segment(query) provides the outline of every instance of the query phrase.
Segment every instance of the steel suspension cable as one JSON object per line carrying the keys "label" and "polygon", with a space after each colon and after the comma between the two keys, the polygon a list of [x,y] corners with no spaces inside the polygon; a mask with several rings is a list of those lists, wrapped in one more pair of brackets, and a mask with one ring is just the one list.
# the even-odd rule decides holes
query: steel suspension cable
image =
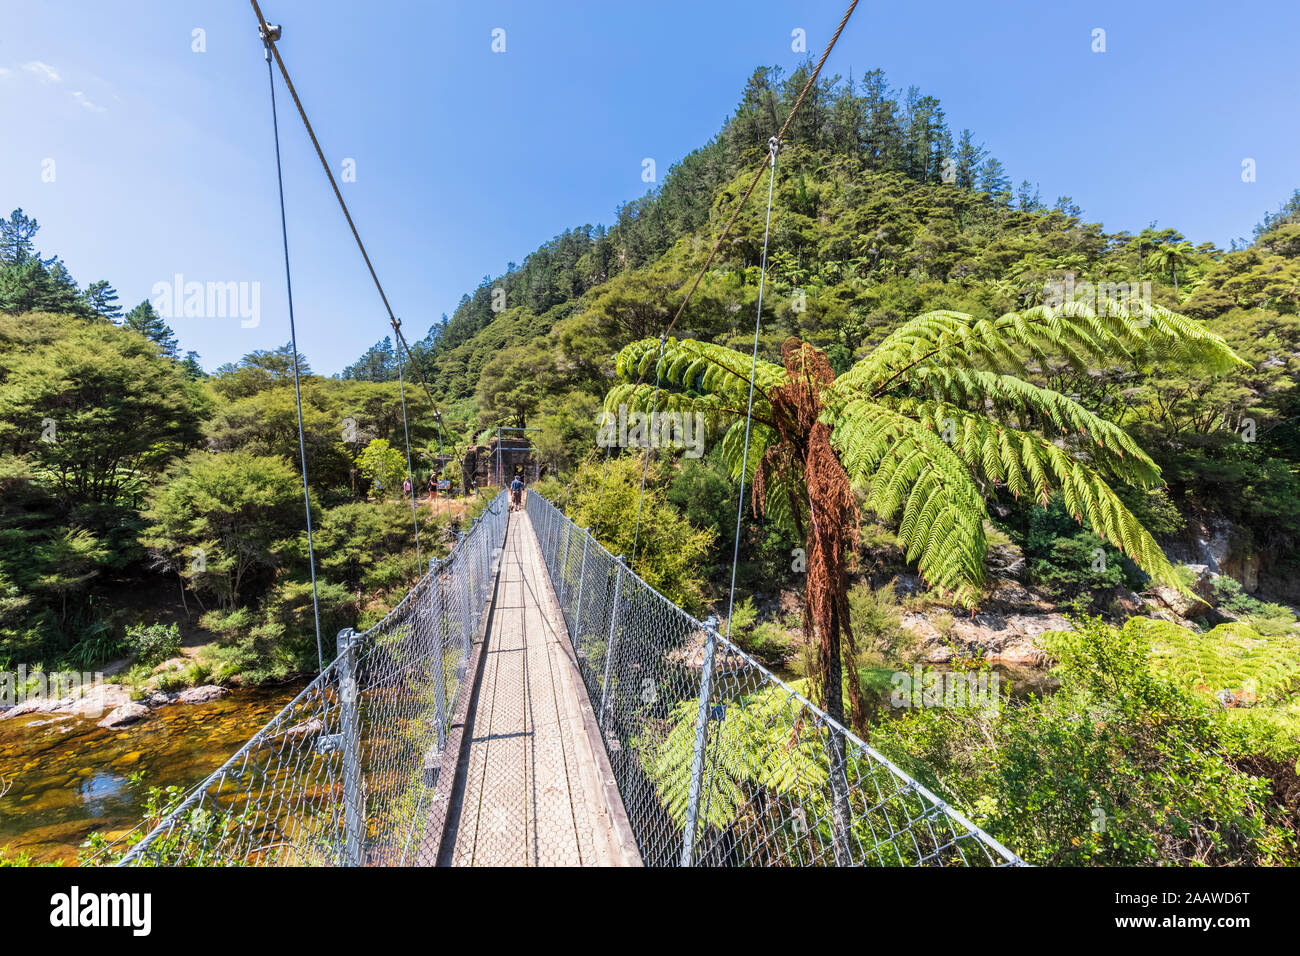
{"label": "steel suspension cable", "polygon": [[762,310],[774,188],[779,140],[774,135],[769,142],[770,155],[769,160],[771,170],[762,256],[760,266],[760,277],[749,386],[737,516],[733,552],[727,621],[727,639],[731,637],[740,536],[744,509],[744,498],[755,386],[757,355],[760,336]]}
{"label": "steel suspension cable", "polygon": [[[716,255],[768,165],[765,161],[756,171],[747,188],[736,205],[729,220],[711,249],[703,267],[697,275],[664,334],[670,334],[680,318],[699,284],[710,267]],[[798,95],[788,115],[774,137],[778,143],[783,143],[787,131],[811,89],[816,82],[825,63],[858,4],[858,0],[852,0],[813,71]]]}
{"label": "steel suspension cable", "polygon": [[[390,323],[400,345],[410,360],[414,371],[435,412],[440,414],[440,409],[408,344],[364,244],[339,187],[277,47],[257,0],[250,0],[264,36],[269,38],[267,44],[278,66],[332,189],[388,315]],[[453,451],[459,464],[461,460],[453,445]]]}
{"label": "steel suspension cable", "polygon": [[666,333],[660,336],[659,350],[656,362],[656,381],[651,413],[647,428],[645,454],[643,461],[643,471],[638,502],[638,506],[633,545],[629,562],[629,569],[634,568],[639,536],[639,527],[641,519],[649,462],[654,443],[654,436],[657,430],[655,422],[657,411],[657,403],[661,380],[661,369],[666,341]]}
{"label": "steel suspension cable", "polygon": [[[714,243],[703,267],[695,277],[684,298],[664,332],[664,336],[670,335],[711,265],[746,203],[770,163],[766,160],[757,168],[745,191],[738,201],[722,231]],[[822,69],[858,4],[858,0],[852,0],[808,79],[801,90],[775,137],[779,143],[784,142],[786,133],[820,74]],[[642,370],[636,381],[637,387],[642,383],[645,374]],[[580,464],[568,486],[573,484],[581,470]],[[584,464],[595,456],[596,449],[591,449]]]}
{"label": "steel suspension cable", "polygon": [[[734,543],[726,629],[726,636],[729,641],[731,636],[740,539],[744,506],[745,485],[752,418],[752,412],[761,321],[774,186],[779,140],[774,136],[769,141],[769,155],[770,177],[763,250],[760,266],[760,276],[747,410],[737,515]],[[718,762],[716,758],[710,762],[709,781],[704,794],[704,820],[708,819],[714,780]],[[720,735],[715,735],[713,743],[715,755],[720,742]]]}
{"label": "steel suspension cable", "polygon": [[323,655],[314,553],[313,531],[307,469],[299,367],[299,353],[296,338],[286,214],[274,79],[271,63],[272,40],[270,29],[264,26],[263,36],[270,89],[284,257],[293,366],[293,375],[308,544],[314,621],[319,670],[323,671]]}
{"label": "steel suspension cable", "polygon": [[420,539],[419,525],[416,502],[416,486],[411,454],[405,397],[404,392],[403,363],[399,357],[398,363],[399,381],[399,391],[402,412],[406,457],[408,468],[407,480],[410,484],[410,496],[413,519],[415,530],[415,540],[417,552],[417,579],[423,575],[423,566]]}

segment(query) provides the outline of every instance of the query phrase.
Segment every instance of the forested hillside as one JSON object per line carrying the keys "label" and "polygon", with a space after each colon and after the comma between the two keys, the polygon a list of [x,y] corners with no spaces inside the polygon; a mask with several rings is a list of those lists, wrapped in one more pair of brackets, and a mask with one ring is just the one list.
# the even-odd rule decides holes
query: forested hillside
{"label": "forested hillside", "polygon": [[[1109,234],[1065,196],[1046,204],[1028,180],[1018,186],[968,129],[954,135],[938,101],[875,72],[817,82],[779,152],[758,357],[777,364],[792,337],[825,355],[828,377],[845,373],[907,321],[937,309],[990,320],[1068,297],[1100,312],[1117,300],[1167,309],[1221,339],[1238,359],[1203,367],[1176,351],[1022,359],[1016,381],[1069,398],[1123,448],[1141,449],[1158,473],[1148,486],[1118,481],[1114,491],[1172,568],[1173,581],[1154,581],[1118,535],[1101,535],[1066,493],[1023,495],[1008,481],[983,480],[978,487],[988,586],[956,603],[900,548],[898,516],[882,516],[859,485],[849,598],[858,654],[845,657],[858,730],[1037,862],[1294,862],[1300,738],[1300,638],[1292,605],[1300,602],[1300,195],[1263,216],[1251,242],[1225,250],[1171,227]],[[18,209],[0,228],[0,666],[82,667],[131,657],[128,683],[157,682],[152,666],[184,642],[202,646],[177,682],[266,681],[316,668],[291,349],[256,352],[206,375],[147,301],[125,314],[105,280],[80,288],[57,258],[38,251],[38,223]],[[636,572],[695,614],[726,613],[738,498],[737,470],[714,432],[698,458],[664,448],[646,465],[638,448],[598,449],[593,440],[621,350],[664,332],[811,69],[757,69],[718,136],[676,164],[655,190],[617,209],[613,225],[572,227],[480,284],[411,349],[443,412],[438,419],[406,374],[412,461],[406,462],[395,344],[386,338],[334,378],[314,374],[301,356],[304,428],[326,648],[341,626],[366,626],[394,605],[419,574],[412,510],[399,491],[409,467],[418,487],[452,452],[492,425],[534,426],[547,477],[540,487],[619,554],[639,543]],[[745,501],[736,607],[728,626],[747,649],[794,681],[817,673],[801,603],[800,539]],[[999,716],[890,713],[888,675],[914,665],[981,668],[1010,661],[988,621],[1033,618],[1031,667],[1055,665],[1059,691]],[[750,352],[759,290],[765,210],[755,198],[744,209],[672,334]],[[444,552],[463,511],[420,503],[420,559]],[[1105,808],[1133,839],[1105,841],[1089,829],[1096,801],[1127,791],[1132,803]],[[1039,406],[1019,423],[1067,448],[1080,430]],[[1083,741],[1071,729],[1092,724],[1101,707],[1110,723]],[[1054,824],[1027,813],[1035,801],[1061,808]],[[1006,411],[981,398],[975,411]]]}
{"label": "forested hillside", "polygon": [[[1162,468],[1167,488],[1132,503],[1164,540],[1228,535],[1232,560],[1248,588],[1300,600],[1294,566],[1300,522],[1300,438],[1295,379],[1300,353],[1300,193],[1263,221],[1249,247],[1227,250],[1186,238],[1174,228],[1112,234],[1086,221],[1068,196],[1046,207],[1027,181],[1013,196],[1004,168],[963,131],[955,143],[938,102],[912,89],[901,95],[876,71],[858,81],[830,80],[818,84],[779,160],[761,356],[775,361],[781,342],[793,334],[823,349],[840,372],[905,319],[938,308],[991,317],[1048,300],[1055,282],[1082,296],[1118,289],[1196,319],[1223,337],[1250,365],[1224,377],[1166,363],[1145,368],[1041,369],[1039,379],[1131,432]],[[676,165],[660,188],[622,207],[609,230],[585,226],[564,232],[499,277],[487,279],[415,348],[418,362],[450,409],[465,425],[526,424],[542,427],[541,445],[553,472],[564,474],[591,451],[591,430],[620,346],[665,329],[754,162],[761,161],[773,117],[784,116],[807,74],[762,69],[751,77],[735,114],[715,139]],[[762,209],[751,201],[673,334],[741,346],[751,334],[762,240]],[[397,372],[387,339],[345,372],[344,377],[386,380]]]}

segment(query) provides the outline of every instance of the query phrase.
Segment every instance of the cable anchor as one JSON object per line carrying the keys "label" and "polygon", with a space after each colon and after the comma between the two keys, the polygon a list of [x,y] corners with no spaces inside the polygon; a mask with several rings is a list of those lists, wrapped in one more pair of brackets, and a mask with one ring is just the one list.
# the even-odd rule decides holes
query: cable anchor
{"label": "cable anchor", "polygon": [[265,59],[270,62],[272,58],[271,49],[271,44],[280,40],[282,35],[282,29],[280,25],[272,24],[267,24],[264,30],[259,24],[259,36],[262,40],[264,44]]}

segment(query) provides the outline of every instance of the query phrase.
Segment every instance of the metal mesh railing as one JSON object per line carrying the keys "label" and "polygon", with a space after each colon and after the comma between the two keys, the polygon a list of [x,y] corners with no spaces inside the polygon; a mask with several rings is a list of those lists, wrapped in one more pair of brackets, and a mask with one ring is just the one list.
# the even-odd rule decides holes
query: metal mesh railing
{"label": "metal mesh railing", "polygon": [[791,866],[824,865],[1021,865],[1019,858],[755,661],[734,644],[663,597],[541,496],[531,492],[526,503],[570,636],[632,830],[646,865]]}
{"label": "metal mesh railing", "polygon": [[505,493],[496,496],[444,561],[433,561],[427,574],[389,615],[361,635],[347,630],[338,636],[338,657],[250,741],[204,781],[190,790],[121,860],[126,865],[392,865],[434,862],[424,833],[435,789],[448,783],[437,779],[453,713],[462,699],[470,653],[479,633],[508,519]]}

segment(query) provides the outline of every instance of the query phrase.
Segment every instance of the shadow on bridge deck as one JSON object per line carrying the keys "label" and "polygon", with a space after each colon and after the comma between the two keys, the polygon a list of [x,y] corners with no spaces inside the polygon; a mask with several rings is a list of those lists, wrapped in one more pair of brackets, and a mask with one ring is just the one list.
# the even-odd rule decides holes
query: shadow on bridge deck
{"label": "shadow on bridge deck", "polygon": [[573,651],[527,514],[511,513],[488,624],[476,645],[469,666],[475,685],[454,721],[438,779],[452,784],[439,788],[420,857],[444,865],[530,866],[637,865],[641,862],[576,665]]}

